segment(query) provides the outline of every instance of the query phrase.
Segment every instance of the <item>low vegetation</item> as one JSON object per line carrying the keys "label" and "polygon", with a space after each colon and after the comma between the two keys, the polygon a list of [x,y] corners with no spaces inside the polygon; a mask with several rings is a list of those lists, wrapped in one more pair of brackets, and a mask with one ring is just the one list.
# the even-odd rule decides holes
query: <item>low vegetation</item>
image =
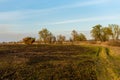
{"label": "low vegetation", "polygon": [[24,39],[23,37],[23,42],[26,44],[31,44],[35,42],[35,38],[29,37],[25,37]]}
{"label": "low vegetation", "polygon": [[96,56],[95,58],[97,48],[91,47],[76,46],[64,45],[29,45],[31,46],[23,45],[2,45],[4,46],[0,46],[0,79],[5,80],[5,79],[12,80],[34,80],[61,80],[59,79],[66,80],[80,80],[78,79],[85,80],[83,79],[90,80],[97,80],[96,67]]}
{"label": "low vegetation", "polygon": [[[113,58],[113,61],[110,63],[109,61],[109,65],[111,65],[112,63],[113,66],[120,62],[114,57],[110,54],[109,48],[99,47],[98,46],[94,47],[90,46],[70,45],[0,45],[0,79],[3,80],[118,80],[119,75],[119,71],[116,71],[120,69],[120,67],[118,66],[114,67],[110,67],[106,65],[107,62],[107,65],[109,60],[110,62]],[[115,75],[117,79],[114,79],[108,76],[108,75],[112,76],[111,73]],[[111,72],[106,69],[112,70],[112,72]],[[104,55],[105,52],[106,55]],[[108,58],[103,58],[106,57]]]}

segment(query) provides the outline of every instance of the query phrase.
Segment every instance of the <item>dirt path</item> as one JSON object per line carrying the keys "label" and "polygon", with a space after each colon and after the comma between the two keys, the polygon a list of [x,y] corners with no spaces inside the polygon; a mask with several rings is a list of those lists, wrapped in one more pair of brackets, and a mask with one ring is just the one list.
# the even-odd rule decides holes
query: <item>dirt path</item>
{"label": "dirt path", "polygon": [[109,59],[110,55],[110,52],[108,48],[104,47],[102,47],[101,50],[100,54],[99,52],[99,57],[102,62],[104,65],[104,67],[106,71],[105,71],[108,76],[105,76],[109,78],[108,80],[120,80],[120,79],[116,73],[114,71],[112,61],[111,63]]}
{"label": "dirt path", "polygon": [[95,45],[90,44],[87,46],[91,46],[98,47],[99,48],[97,54],[98,60],[97,65],[98,71],[97,69],[98,73],[97,72],[98,76],[98,80],[120,80],[120,77],[118,72],[115,71],[118,69],[115,68],[114,59],[118,60],[116,58],[112,59],[112,58],[117,56],[120,55],[120,47],[116,47],[105,45],[101,45],[95,44],[97,45],[93,44]]}

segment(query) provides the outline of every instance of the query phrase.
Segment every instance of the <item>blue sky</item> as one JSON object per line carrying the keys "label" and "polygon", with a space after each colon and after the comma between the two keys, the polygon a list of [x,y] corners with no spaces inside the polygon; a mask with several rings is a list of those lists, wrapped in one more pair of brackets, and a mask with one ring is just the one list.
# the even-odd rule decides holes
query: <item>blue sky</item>
{"label": "blue sky", "polygon": [[18,41],[24,37],[27,36],[37,37],[38,39],[38,30],[39,32],[42,28],[46,28],[52,32],[56,35],[59,34],[63,34],[67,36],[70,36],[70,33],[73,29],[79,31],[83,32],[87,35],[85,36],[89,36],[89,32],[92,28],[94,25],[99,24],[106,26],[109,24],[120,24],[120,1],[118,0],[0,0],[0,41]]}

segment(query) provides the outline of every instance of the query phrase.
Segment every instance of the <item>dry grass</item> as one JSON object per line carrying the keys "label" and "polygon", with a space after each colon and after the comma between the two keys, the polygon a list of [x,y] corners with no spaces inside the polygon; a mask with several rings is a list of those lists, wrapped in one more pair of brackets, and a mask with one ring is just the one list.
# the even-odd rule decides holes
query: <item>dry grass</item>
{"label": "dry grass", "polygon": [[80,80],[97,80],[95,63],[96,59],[95,57],[97,48],[92,47],[88,47],[76,45],[28,45],[30,46],[24,45],[0,45],[0,79],[3,80]]}
{"label": "dry grass", "polygon": [[120,41],[109,41],[108,44],[110,46],[115,46],[120,47]]}
{"label": "dry grass", "polygon": [[[108,46],[96,44],[91,44],[83,42],[84,43],[80,43],[80,45],[0,45],[0,79],[3,80],[115,80],[112,78],[108,76],[110,76],[115,77],[119,75],[120,75],[120,64],[119,66],[120,61],[120,57],[113,56],[115,55],[115,53],[119,53],[120,49],[120,47],[113,47],[105,48],[108,47]],[[115,50],[114,53],[112,53],[111,55],[111,50],[109,52],[109,49],[111,49]]]}

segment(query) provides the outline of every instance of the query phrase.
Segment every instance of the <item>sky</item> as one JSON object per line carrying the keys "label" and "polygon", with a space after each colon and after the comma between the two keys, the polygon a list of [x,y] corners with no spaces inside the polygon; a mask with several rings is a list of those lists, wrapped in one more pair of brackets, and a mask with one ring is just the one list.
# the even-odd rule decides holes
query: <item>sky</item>
{"label": "sky", "polygon": [[108,26],[108,24],[116,24],[120,25],[120,0],[0,0],[0,42],[7,41],[17,41],[22,40],[23,37],[29,36],[38,38],[38,33],[42,28],[46,28],[50,31],[55,35],[62,34],[68,37],[69,36],[70,36],[72,30],[75,30],[79,32],[83,32],[89,39],[90,37],[90,33],[89,33],[93,26],[100,24],[104,26]]}

